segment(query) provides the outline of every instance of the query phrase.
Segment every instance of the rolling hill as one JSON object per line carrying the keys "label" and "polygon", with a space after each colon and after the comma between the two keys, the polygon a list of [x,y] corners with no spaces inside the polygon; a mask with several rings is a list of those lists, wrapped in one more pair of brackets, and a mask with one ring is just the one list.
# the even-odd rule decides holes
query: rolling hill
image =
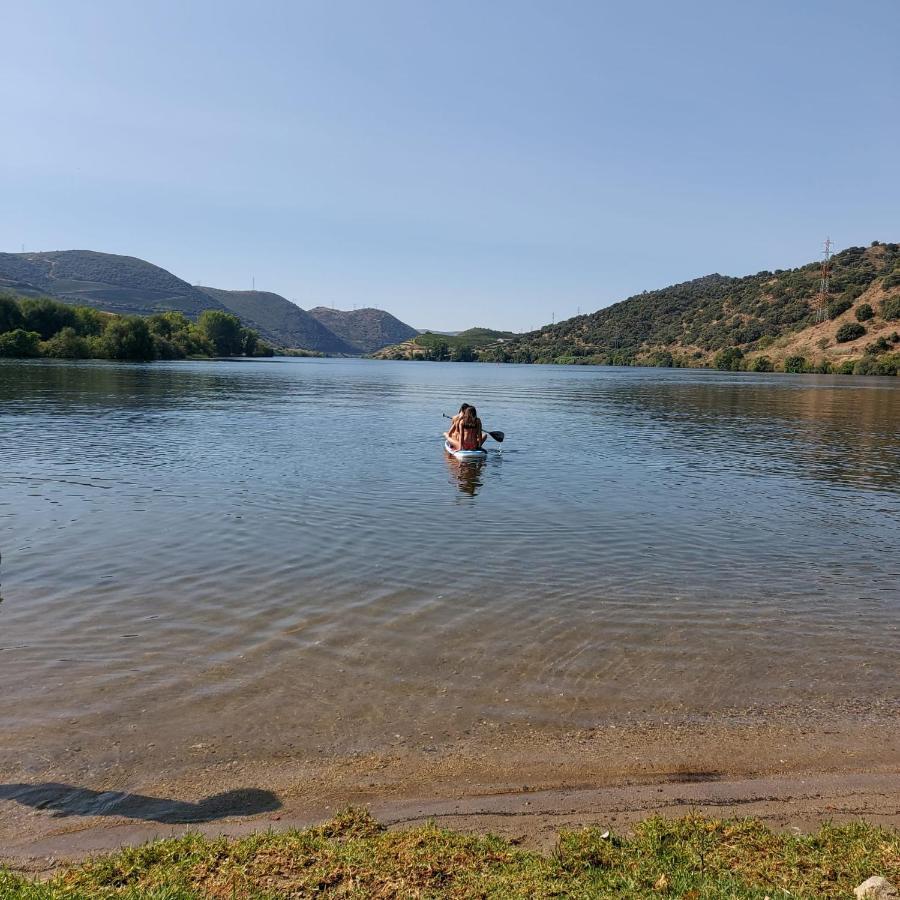
{"label": "rolling hill", "polygon": [[404,323],[386,311],[370,308],[347,311],[342,311],[320,306],[309,310],[309,314],[342,339],[355,347],[357,353],[371,353],[387,346],[396,344],[414,337],[418,334],[418,330]]}
{"label": "rolling hill", "polygon": [[868,355],[900,350],[900,320],[900,244],[875,242],[869,247],[850,247],[833,256],[828,311],[824,321],[817,321],[815,301],[819,288],[821,262],[813,262],[795,269],[764,271],[741,278],[713,274],[672,286],[639,294],[603,309],[530,332],[498,346],[487,348],[479,358],[498,361],[700,366],[721,363],[723,353],[749,368],[763,355],[772,364],[783,366],[793,357],[802,356],[807,365],[828,368]]}
{"label": "rolling hill", "polygon": [[512,332],[507,332],[478,327],[474,327],[463,331],[450,333],[425,331],[410,340],[381,349],[375,356],[384,359],[420,359],[466,361],[473,361],[477,359],[477,351],[494,346],[499,346],[518,336]]}
{"label": "rolling hill", "polygon": [[271,292],[259,291],[238,291],[218,289],[210,287],[199,287],[198,289],[236,315],[245,323],[259,332],[264,339],[279,347],[312,350],[324,353],[358,355],[360,351],[326,327],[313,316],[282,296]]}
{"label": "rolling hill", "polygon": [[205,309],[223,307],[216,300],[166,270],[138,258],[83,250],[71,250],[34,253],[0,253],[0,287],[25,296],[50,296],[70,303],[91,306],[114,313],[148,315],[158,312],[177,310],[194,319]]}

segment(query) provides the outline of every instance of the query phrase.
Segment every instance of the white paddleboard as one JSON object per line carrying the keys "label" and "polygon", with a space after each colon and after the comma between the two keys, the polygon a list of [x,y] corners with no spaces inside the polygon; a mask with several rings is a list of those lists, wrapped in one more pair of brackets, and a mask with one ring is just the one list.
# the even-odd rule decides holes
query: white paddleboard
{"label": "white paddleboard", "polygon": [[460,460],[475,461],[484,460],[487,455],[487,451],[483,449],[475,450],[454,450],[449,443],[445,441],[444,447],[446,452]]}

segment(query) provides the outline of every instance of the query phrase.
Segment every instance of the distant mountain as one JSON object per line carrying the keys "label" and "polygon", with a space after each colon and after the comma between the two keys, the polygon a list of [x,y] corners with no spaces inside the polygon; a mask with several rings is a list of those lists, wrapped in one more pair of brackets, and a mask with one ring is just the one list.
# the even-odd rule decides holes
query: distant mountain
{"label": "distant mountain", "polygon": [[237,291],[220,289],[204,286],[197,289],[236,315],[247,325],[257,330],[263,338],[277,347],[312,350],[325,353],[359,355],[359,349],[337,335],[312,315],[277,293],[262,291]]}
{"label": "distant mountain", "polygon": [[48,295],[70,303],[91,306],[115,313],[147,315],[162,311],[178,310],[194,319],[203,309],[223,307],[217,301],[166,270],[138,258],[83,250],[71,250],[36,253],[0,253],[0,288],[28,296]]}
{"label": "distant mountain", "polygon": [[763,271],[742,278],[714,274],[634,296],[591,314],[579,316],[520,336],[482,354],[482,359],[522,362],[580,362],[632,365],[712,365],[726,352],[743,367],[753,367],[760,356],[783,367],[791,357],[803,357],[808,364],[835,365],[897,346],[896,335],[900,310],[900,244],[875,242],[869,247],[851,247],[833,255],[828,308],[823,319],[814,309],[821,278],[821,262],[812,262],[796,269]]}
{"label": "distant mountain", "polygon": [[390,345],[397,344],[414,337],[419,334],[418,330],[406,324],[387,312],[371,308],[348,311],[341,311],[319,306],[309,310],[309,314],[314,317],[327,328],[345,341],[353,345],[360,353],[371,353]]}

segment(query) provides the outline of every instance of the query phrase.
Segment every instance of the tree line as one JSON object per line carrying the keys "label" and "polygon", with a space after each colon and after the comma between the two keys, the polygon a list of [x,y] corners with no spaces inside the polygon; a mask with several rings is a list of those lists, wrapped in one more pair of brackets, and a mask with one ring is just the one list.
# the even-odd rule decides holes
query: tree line
{"label": "tree line", "polygon": [[119,315],[84,306],[74,306],[47,298],[24,298],[9,294],[0,294],[0,357],[82,359],[90,358],[137,361],[182,359],[192,357],[237,356],[265,357],[274,355],[273,348],[261,340],[257,332],[243,326],[238,316],[219,310],[205,310],[194,323],[179,311],[157,313],[148,317]]}

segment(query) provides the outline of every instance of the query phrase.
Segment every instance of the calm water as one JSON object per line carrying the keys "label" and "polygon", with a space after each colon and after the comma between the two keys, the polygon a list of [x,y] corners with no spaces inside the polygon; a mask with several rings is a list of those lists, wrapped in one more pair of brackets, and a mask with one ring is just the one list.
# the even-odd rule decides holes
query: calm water
{"label": "calm water", "polygon": [[[34,772],[65,766],[77,750],[101,766],[127,734],[172,757],[207,736],[270,748],[367,749],[439,723],[445,737],[482,719],[572,725],[619,719],[692,717],[751,707],[816,706],[862,709],[896,695],[900,595],[900,380],[628,369],[500,366],[324,360],[149,364],[0,363],[0,537],[3,603],[0,607],[0,766]],[[464,399],[477,405],[487,428],[506,430],[507,442],[481,466],[448,461],[439,442],[442,418]]]}

